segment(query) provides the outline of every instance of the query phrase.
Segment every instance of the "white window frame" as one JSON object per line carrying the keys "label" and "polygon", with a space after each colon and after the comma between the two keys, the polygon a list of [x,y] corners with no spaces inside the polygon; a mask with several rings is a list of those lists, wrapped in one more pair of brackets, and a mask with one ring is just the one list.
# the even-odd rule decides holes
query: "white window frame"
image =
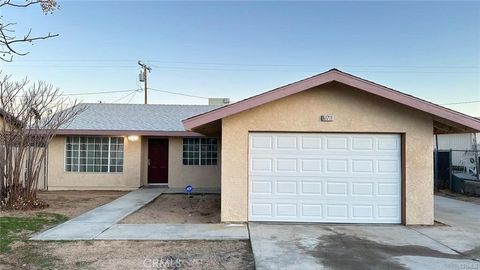
{"label": "white window frame", "polygon": [[[186,138],[182,138],[182,165],[185,166],[217,166],[219,157],[218,156],[218,138],[212,137],[184,137]],[[190,152],[196,152],[194,151],[184,150],[185,143],[184,142],[185,139],[199,139],[200,141],[201,142],[202,139],[215,139],[216,143],[216,149],[213,153],[213,151],[209,151],[207,150],[206,152],[211,154],[215,153],[216,154],[214,158],[212,157],[206,157],[205,160],[210,160],[212,163],[210,164],[202,164],[202,152],[201,148],[202,144],[200,143],[199,146],[198,154],[198,158],[185,158],[185,152],[189,153]],[[186,164],[184,163],[185,159],[188,160],[193,160],[198,162],[198,164]],[[213,164],[214,160],[215,164]],[[208,145],[210,144],[205,144]]]}
{"label": "white window frame", "polygon": [[[64,164],[63,169],[64,167],[64,172],[69,173],[89,173],[98,174],[113,173],[117,173],[122,174],[124,171],[125,163],[124,165],[125,159],[125,138],[118,136],[87,136],[76,135],[72,136],[66,136],[64,140]],[[92,171],[85,171],[80,171],[80,138],[82,137],[91,138],[89,137],[98,138],[96,137],[104,138],[108,138],[108,154],[107,171],[102,172],[102,171],[98,172]],[[111,138],[122,138],[123,140],[122,161],[122,166],[121,164],[122,171],[120,172],[116,171],[111,173],[111,143],[112,145]],[[77,159],[78,159],[77,167],[78,167],[76,171],[71,170],[67,170],[67,137],[74,138],[79,138],[79,146]],[[117,163],[114,167],[120,167]],[[75,164],[69,163],[70,166]],[[71,155],[70,158],[74,158]],[[118,157],[115,158],[118,160]],[[86,151],[88,152],[88,148]],[[117,152],[118,154],[118,149]]]}

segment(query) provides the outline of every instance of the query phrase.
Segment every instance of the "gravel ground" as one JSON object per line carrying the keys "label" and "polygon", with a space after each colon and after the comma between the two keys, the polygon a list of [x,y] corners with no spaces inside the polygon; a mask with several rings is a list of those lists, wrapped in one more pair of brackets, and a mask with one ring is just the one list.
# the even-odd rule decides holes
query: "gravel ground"
{"label": "gravel ground", "polygon": [[181,194],[162,194],[155,200],[138,211],[130,215],[120,222],[126,224],[143,224],[166,223],[220,223],[220,195],[195,195],[189,196]]}

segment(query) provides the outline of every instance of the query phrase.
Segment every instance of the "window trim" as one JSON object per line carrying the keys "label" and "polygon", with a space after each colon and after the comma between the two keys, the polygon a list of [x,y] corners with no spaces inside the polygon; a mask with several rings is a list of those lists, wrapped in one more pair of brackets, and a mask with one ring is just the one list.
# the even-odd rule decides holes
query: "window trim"
{"label": "window trim", "polygon": [[[218,146],[219,144],[219,139],[216,137],[183,137],[182,140],[182,149],[181,162],[182,166],[196,166],[200,167],[209,166],[218,166],[218,162],[219,158],[218,156],[219,150]],[[184,142],[185,139],[199,139],[201,142],[201,139],[215,139],[216,141],[216,151],[215,149],[216,156],[214,160],[215,160],[215,164],[202,164],[201,159],[202,161],[201,148],[202,144],[200,142],[198,151],[199,155],[198,160],[198,164],[185,164],[184,162],[185,158],[184,156],[185,152],[184,147],[185,143]],[[193,159],[191,160],[195,160],[197,159]]]}
{"label": "window trim", "polygon": [[[125,161],[125,138],[122,136],[107,136],[103,135],[103,136],[81,135],[66,135],[68,136],[64,136],[64,142],[63,161],[64,161],[63,165],[63,169],[64,173],[85,174],[122,174],[124,173]],[[67,165],[66,158],[67,160],[67,138],[69,137],[79,137],[77,138],[84,137],[107,137],[108,139],[108,171],[104,172],[100,171],[101,172],[92,172],[86,171],[84,172],[80,171],[80,163],[77,165],[79,166],[78,171],[68,171],[66,167]],[[110,171],[111,161],[110,153],[111,149],[111,139],[112,137],[119,138],[123,138],[123,143],[124,147],[122,152],[123,154],[122,161],[122,170],[121,172],[115,171],[117,172],[112,172]],[[80,160],[80,146],[79,144],[78,157],[79,162]],[[118,167],[118,165],[114,166]]]}

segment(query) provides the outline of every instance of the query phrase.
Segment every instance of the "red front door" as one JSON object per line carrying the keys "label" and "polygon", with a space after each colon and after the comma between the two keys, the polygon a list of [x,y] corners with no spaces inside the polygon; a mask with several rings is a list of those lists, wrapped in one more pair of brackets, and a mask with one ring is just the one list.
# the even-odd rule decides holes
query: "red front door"
{"label": "red front door", "polygon": [[148,183],[168,183],[168,139],[149,139],[148,144]]}

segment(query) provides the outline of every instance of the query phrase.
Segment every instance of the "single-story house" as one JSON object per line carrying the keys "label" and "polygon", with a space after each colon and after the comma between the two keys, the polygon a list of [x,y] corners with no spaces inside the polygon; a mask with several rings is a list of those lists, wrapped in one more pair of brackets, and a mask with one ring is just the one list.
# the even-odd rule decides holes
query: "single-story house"
{"label": "single-story house", "polygon": [[85,104],[86,110],[68,126],[59,130],[49,147],[47,189],[134,189],[147,184],[164,184],[170,187],[221,187],[221,218],[224,222],[269,221],[359,223],[433,224],[433,185],[432,134],[475,132],[480,130],[480,120],[346,73],[333,69],[318,75],[224,106],[172,105]]}

